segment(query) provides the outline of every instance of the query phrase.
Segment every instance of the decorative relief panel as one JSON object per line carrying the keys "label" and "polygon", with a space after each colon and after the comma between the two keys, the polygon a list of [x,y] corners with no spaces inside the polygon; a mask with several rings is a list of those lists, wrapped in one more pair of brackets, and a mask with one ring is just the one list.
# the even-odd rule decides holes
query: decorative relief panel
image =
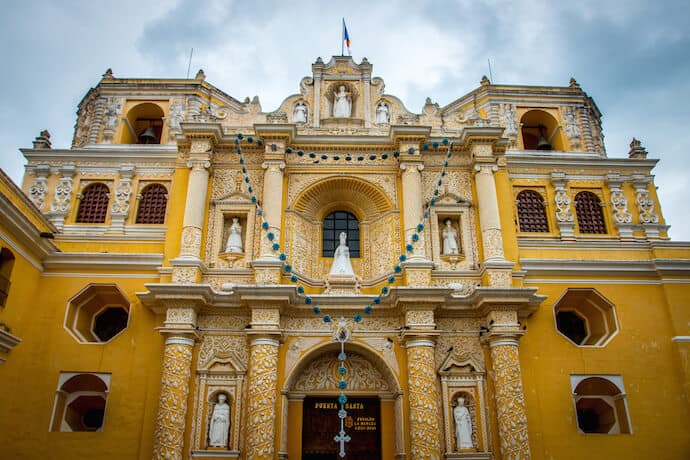
{"label": "decorative relief panel", "polygon": [[116,214],[126,215],[129,213],[130,205],[130,199],[132,191],[131,181],[127,179],[125,180],[123,179],[118,185],[115,189],[115,193],[114,200],[111,206],[111,213]]}
{"label": "decorative relief panel", "polygon": [[247,315],[241,314],[231,314],[229,315],[201,315],[198,319],[198,326],[202,329],[232,331],[243,331],[250,322],[250,317]]}
{"label": "decorative relief panel", "polygon": [[195,282],[198,269],[195,267],[173,267],[172,278],[173,283],[178,284],[190,284]]}
{"label": "decorative relief panel", "polygon": [[379,352],[390,369],[392,369],[396,375],[401,374],[395,352],[395,347],[396,343],[394,339],[389,337],[365,337],[360,340]]}
{"label": "decorative relief panel", "polygon": [[202,232],[200,228],[194,227],[184,227],[182,234],[180,255],[187,255],[198,256],[200,251],[201,241]]}
{"label": "decorative relief panel", "polygon": [[568,194],[564,186],[555,186],[555,203],[557,208],[556,217],[558,222],[573,222],[574,218],[571,207],[571,199]]}
{"label": "decorative relief panel", "polygon": [[503,259],[503,246],[501,230],[494,228],[487,228],[482,231],[482,237],[484,253],[484,259]]}
{"label": "decorative relief panel", "polygon": [[476,371],[484,371],[484,353],[478,338],[478,334],[474,332],[479,330],[480,324],[480,319],[443,319],[439,321],[438,328],[444,330],[467,330],[472,331],[472,335],[462,334],[442,334],[437,340],[437,344],[435,348],[435,357],[436,369],[440,368],[442,364],[448,357],[450,351],[453,357],[457,360],[461,360],[469,356],[472,358],[473,362],[480,363],[481,367]]}
{"label": "decorative relief panel", "polygon": [[[341,378],[337,370],[340,364],[336,357],[336,353],[329,353],[316,359],[307,366],[293,385],[293,390],[307,392],[330,392],[335,390]],[[393,389],[390,384],[380,371],[365,358],[356,352],[349,351],[345,366],[348,370],[347,376],[348,390],[355,391],[388,392]]]}
{"label": "decorative relief panel", "polygon": [[431,170],[426,168],[422,171],[423,195],[423,199],[425,202],[431,199],[434,195],[434,190],[439,188],[441,195],[449,193],[454,194],[466,201],[471,201],[472,196],[471,175],[469,171],[448,171],[447,174],[443,179],[443,184],[439,187],[438,182],[440,174],[440,170]]}
{"label": "decorative relief panel", "polygon": [[295,366],[303,355],[315,345],[327,339],[323,337],[298,337],[293,338],[289,341],[289,345],[287,349],[285,361],[285,375],[289,376]]}
{"label": "decorative relief panel", "polygon": [[471,294],[479,280],[475,279],[456,278],[444,277],[432,277],[432,281],[431,285],[434,286],[448,287],[454,290],[453,294],[462,296]]}
{"label": "decorative relief panel", "polygon": [[611,202],[614,213],[613,216],[616,223],[621,224],[630,224],[632,221],[632,215],[628,212],[627,207],[627,200],[624,195],[622,190],[619,188],[613,189],[612,187],[611,192]]}
{"label": "decorative relief panel", "polygon": [[166,326],[169,325],[194,325],[196,322],[197,314],[193,307],[180,307],[178,308],[168,308],[166,312],[166,318],[165,322]]}
{"label": "decorative relief panel", "polygon": [[406,326],[432,326],[435,324],[434,319],[434,312],[430,310],[414,310],[405,312],[405,322]]}
{"label": "decorative relief panel", "polygon": [[371,242],[367,252],[368,256],[362,262],[362,275],[366,278],[374,278],[390,272],[395,264],[395,244],[396,230],[399,235],[399,226],[397,221],[398,215],[389,214],[371,223],[370,227],[369,236],[366,240]]}
{"label": "decorative relief panel", "polygon": [[659,217],[654,211],[654,200],[650,197],[649,192],[645,187],[637,187],[636,193],[636,197],[639,213],[640,222],[644,224],[657,224],[659,221]]}
{"label": "decorative relief panel", "polygon": [[[332,328],[325,323],[322,318],[314,316],[300,318],[298,317],[283,317],[281,326],[283,329],[296,332],[317,331],[330,331]],[[396,317],[376,317],[367,315],[356,327],[356,331],[397,331],[401,326],[400,320]]]}
{"label": "decorative relief panel", "polygon": [[199,349],[197,367],[199,369],[206,368],[215,357],[222,356],[227,356],[231,354],[237,358],[244,369],[248,368],[249,355],[246,336],[242,335],[207,335],[204,336]]}
{"label": "decorative relief panel", "polygon": [[243,195],[248,195],[248,185],[252,186],[253,190],[252,194],[256,196],[260,200],[262,199],[263,185],[263,178],[264,174],[262,170],[254,169],[248,169],[247,174],[250,179],[249,185],[244,181],[244,176],[239,165],[237,167],[231,168],[218,168],[214,169],[212,182],[211,199],[216,200],[231,196],[235,194],[242,195],[243,201],[247,198]]}
{"label": "decorative relief panel", "polygon": [[29,197],[34,204],[39,210],[43,211],[45,199],[47,193],[46,180],[46,176],[38,176],[33,185],[29,188]]}
{"label": "decorative relief panel", "polygon": [[66,213],[70,210],[70,203],[73,190],[72,178],[70,174],[69,176],[63,176],[56,187],[53,202],[51,205],[51,212]]}
{"label": "decorative relief panel", "polygon": [[[329,174],[290,174],[288,182],[288,207],[292,207],[297,196],[313,184],[322,180],[334,177],[340,177],[339,175]],[[396,183],[396,174],[351,174],[349,176],[361,179],[375,185],[382,190],[395,206],[397,202]]]}

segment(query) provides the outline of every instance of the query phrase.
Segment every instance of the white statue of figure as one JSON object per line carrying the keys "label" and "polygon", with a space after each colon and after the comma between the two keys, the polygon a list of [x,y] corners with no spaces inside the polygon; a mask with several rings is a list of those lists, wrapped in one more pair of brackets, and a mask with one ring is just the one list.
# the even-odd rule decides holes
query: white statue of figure
{"label": "white statue of figure", "polygon": [[227,402],[227,396],[221,392],[217,398],[217,402],[214,406],[209,427],[209,446],[214,447],[227,447],[228,441],[228,436],[230,425],[230,407]]}
{"label": "white statue of figure", "polygon": [[345,232],[341,232],[339,236],[340,242],[334,253],[334,258],[332,266],[329,272],[329,275],[341,275],[354,276],[354,272],[351,263],[349,249],[346,243],[347,234]]}
{"label": "white statue of figure", "polygon": [[242,228],[238,217],[232,217],[232,223],[230,227],[225,252],[228,253],[239,253],[243,252],[242,234]]}
{"label": "white statue of figure", "polygon": [[456,406],[453,410],[453,416],[455,424],[455,430],[456,450],[466,449],[470,449],[474,447],[472,441],[472,423],[469,411],[465,404],[465,399],[462,397],[458,397]]}
{"label": "white statue of figure", "polygon": [[453,226],[450,219],[446,219],[445,224],[446,226],[443,230],[443,255],[450,255],[459,254],[459,247],[457,241],[457,232]]}
{"label": "white statue of figure", "polygon": [[307,123],[307,107],[305,103],[300,101],[295,105],[293,113],[293,123]]}
{"label": "white statue of figure", "polygon": [[350,93],[345,91],[345,86],[340,85],[338,93],[334,93],[333,117],[338,118],[349,118],[351,115],[351,100]]}
{"label": "white statue of figure", "polygon": [[376,124],[388,124],[390,120],[390,113],[388,105],[385,101],[381,101],[378,105],[376,111]]}

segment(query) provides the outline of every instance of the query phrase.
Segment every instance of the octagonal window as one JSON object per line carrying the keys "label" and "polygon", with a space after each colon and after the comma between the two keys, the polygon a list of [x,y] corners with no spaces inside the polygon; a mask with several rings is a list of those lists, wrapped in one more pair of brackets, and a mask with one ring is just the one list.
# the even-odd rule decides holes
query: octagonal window
{"label": "octagonal window", "polygon": [[80,343],[107,343],[127,328],[129,320],[130,308],[130,303],[126,296],[113,284],[90,284],[71,299],[68,303],[65,320],[65,327]]}
{"label": "octagonal window", "polygon": [[631,427],[628,412],[626,396],[623,391],[623,383],[620,375],[600,375],[596,376],[586,375],[572,375],[571,377],[578,429],[583,434],[626,434],[631,433]]}
{"label": "octagonal window", "polygon": [[80,373],[64,372],[60,374],[50,427],[50,431],[74,432],[85,431],[102,431],[105,416],[106,404],[110,380],[110,374],[92,373]]}
{"label": "octagonal window", "polygon": [[594,289],[574,289],[570,288],[556,303],[554,309],[556,327],[559,333],[578,346],[603,346],[618,332],[618,327],[614,305]]}

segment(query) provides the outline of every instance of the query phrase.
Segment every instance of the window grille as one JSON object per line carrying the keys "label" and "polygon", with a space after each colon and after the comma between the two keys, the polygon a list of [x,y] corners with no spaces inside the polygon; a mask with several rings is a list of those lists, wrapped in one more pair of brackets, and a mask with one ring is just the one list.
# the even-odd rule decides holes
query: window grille
{"label": "window grille", "polygon": [[109,200],[109,189],[104,183],[95,183],[86,187],[83,192],[79,205],[76,222],[79,223],[105,223]]}
{"label": "window grille", "polygon": [[322,257],[333,257],[334,252],[339,244],[339,236],[341,232],[347,233],[347,244],[351,258],[360,258],[360,252],[359,222],[353,214],[343,211],[337,211],[330,214],[324,219],[323,224],[322,253]]}
{"label": "window grille", "polygon": [[585,234],[606,234],[607,232],[601,202],[599,197],[593,193],[588,191],[584,191],[578,193],[575,197],[575,203],[579,232]]}
{"label": "window grille", "polygon": [[517,197],[517,205],[519,225],[520,232],[549,232],[549,228],[543,198],[538,192],[531,190],[522,190]]}
{"label": "window grille", "polygon": [[166,188],[160,184],[153,184],[144,188],[141,194],[141,197],[136,218],[136,224],[164,224],[168,197]]}

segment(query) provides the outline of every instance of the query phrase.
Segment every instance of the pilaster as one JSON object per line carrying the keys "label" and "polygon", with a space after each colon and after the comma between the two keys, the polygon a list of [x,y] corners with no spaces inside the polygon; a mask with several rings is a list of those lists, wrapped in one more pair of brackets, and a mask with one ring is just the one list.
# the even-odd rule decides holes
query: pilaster
{"label": "pilaster", "polygon": [[667,227],[659,224],[659,216],[655,211],[654,207],[655,203],[650,194],[648,187],[653,182],[651,176],[641,175],[632,175],[633,183],[636,193],[636,202],[638,210],[638,217],[648,239],[660,239],[660,231],[665,231]]}
{"label": "pilaster", "polygon": [[48,216],[51,222],[60,231],[62,230],[66,216],[69,214],[70,210],[73,191],[73,177],[76,172],[76,168],[74,164],[66,164],[57,169],[61,176],[58,184],[55,189],[53,203],[52,201]]}
{"label": "pilaster", "polygon": [[135,173],[135,166],[132,164],[124,164],[120,167],[119,176],[119,182],[115,189],[115,194],[113,202],[111,205],[111,226],[110,231],[120,233],[124,232],[124,226],[130,211],[130,200],[132,192],[132,179]]}
{"label": "pilaster", "polygon": [[551,179],[555,192],[556,216],[556,222],[559,228],[560,236],[561,240],[566,241],[575,241],[574,230],[574,216],[572,212],[571,199],[567,190],[567,179],[565,173],[559,172],[552,172]]}
{"label": "pilaster", "polygon": [[[411,243],[412,235],[416,232],[416,228],[423,220],[423,190],[421,176],[421,172],[425,166],[416,152],[415,155],[405,159],[400,165],[402,180],[403,208],[403,221],[405,236],[405,243]],[[424,232],[420,232],[418,241],[413,243],[413,250],[408,257],[412,261],[420,261],[427,260],[425,252]],[[410,149],[419,151],[418,144],[405,144],[401,143],[400,148],[403,150]]]}
{"label": "pilaster", "polygon": [[607,182],[611,195],[611,202],[613,214],[613,220],[618,230],[621,240],[628,241],[632,241],[633,237],[632,214],[627,211],[627,202],[622,189],[623,181],[619,174],[607,174]]}

